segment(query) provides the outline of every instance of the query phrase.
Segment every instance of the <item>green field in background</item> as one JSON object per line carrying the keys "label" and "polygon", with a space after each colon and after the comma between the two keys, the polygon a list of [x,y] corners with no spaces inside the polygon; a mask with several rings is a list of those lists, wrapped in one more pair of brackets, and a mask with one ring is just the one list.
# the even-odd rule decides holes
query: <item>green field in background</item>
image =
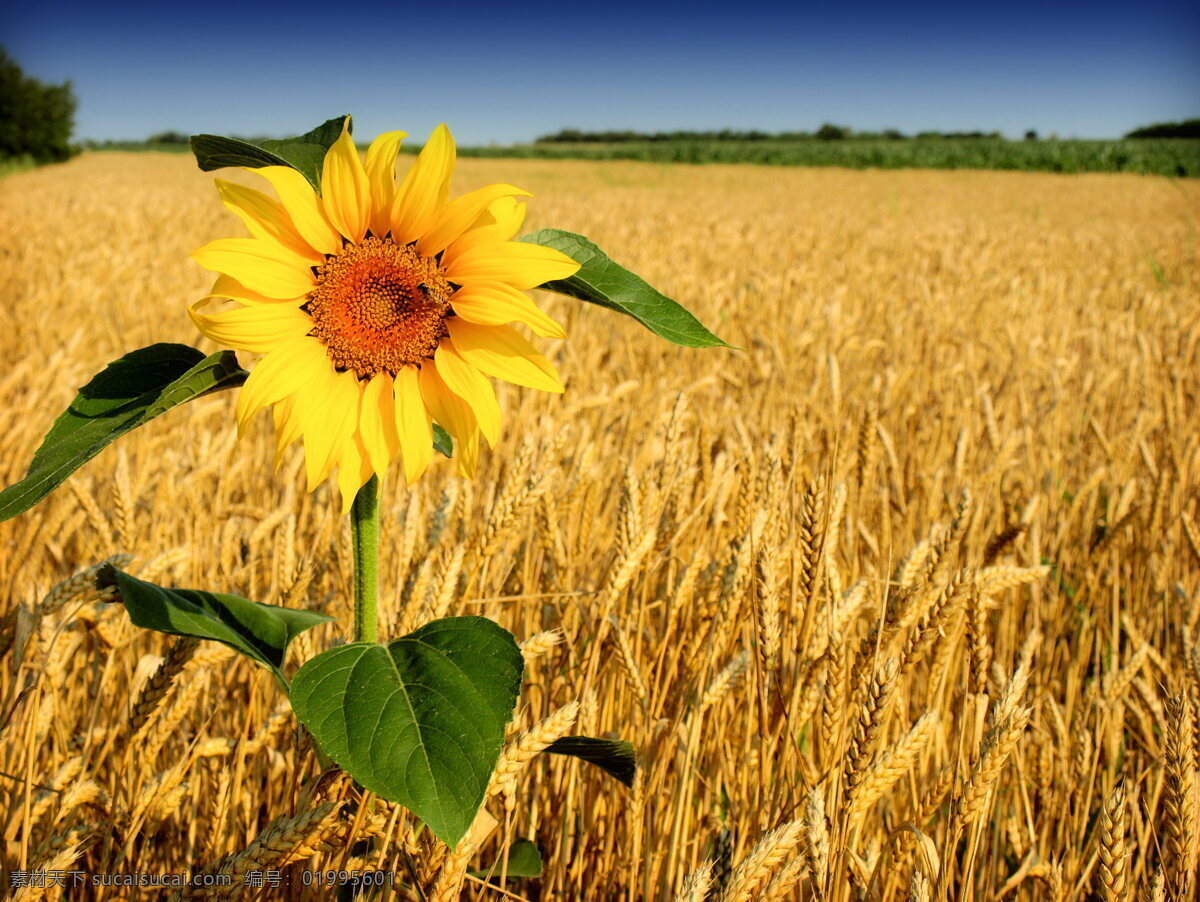
{"label": "green field in background", "polygon": [[904,168],[1016,170],[1066,172],[1126,172],[1200,178],[1200,140],[1178,139],[1009,141],[1001,139],[913,139],[899,140],[855,140],[665,141],[635,141],[607,144],[574,144],[544,143],[503,147],[459,148],[462,156],[611,160],[634,160],[670,163],[747,163],[794,166],[833,166],[857,169],[900,169]]}
{"label": "green field in background", "polygon": [[[629,160],[662,163],[740,163],[792,166],[830,166],[857,169],[976,169],[1042,171],[1070,173],[1099,172],[1125,172],[1180,177],[1200,177],[1200,140],[1180,138],[1158,139],[1013,141],[989,138],[911,138],[902,140],[856,139],[825,141],[814,139],[797,140],[772,138],[764,140],[629,141],[606,144],[584,143],[541,143],[485,147],[459,147],[458,153],[465,157],[609,160]],[[186,143],[111,142],[95,147],[100,150],[188,151]],[[419,151],[419,144],[402,148],[407,154]]]}

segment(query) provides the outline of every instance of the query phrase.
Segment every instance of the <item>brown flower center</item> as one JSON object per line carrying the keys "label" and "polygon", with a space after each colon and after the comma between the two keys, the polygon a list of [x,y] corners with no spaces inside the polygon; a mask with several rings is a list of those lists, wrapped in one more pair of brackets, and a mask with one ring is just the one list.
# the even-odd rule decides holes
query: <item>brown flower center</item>
{"label": "brown flower center", "polygon": [[385,371],[394,374],[402,367],[432,357],[440,339],[447,334],[444,321],[450,310],[450,298],[454,290],[435,259],[418,255],[414,247],[371,236],[332,255],[317,270],[317,283],[303,306],[315,323],[309,334],[323,342],[336,368],[354,371],[363,379]]}

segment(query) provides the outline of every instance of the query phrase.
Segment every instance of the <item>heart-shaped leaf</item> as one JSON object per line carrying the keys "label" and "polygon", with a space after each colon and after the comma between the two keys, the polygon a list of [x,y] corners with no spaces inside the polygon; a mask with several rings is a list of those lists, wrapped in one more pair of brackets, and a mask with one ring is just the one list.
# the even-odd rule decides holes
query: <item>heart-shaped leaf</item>
{"label": "heart-shaped leaf", "polygon": [[628,787],[632,787],[636,772],[637,758],[634,746],[627,740],[613,740],[583,736],[567,736],[557,740],[543,750],[544,754],[557,754],[575,757],[588,762],[600,768]]}
{"label": "heart-shaped leaf", "polygon": [[282,667],[287,646],[301,632],[335,618],[316,612],[257,603],[235,595],[213,593],[199,590],[166,588],[137,579],[110,565],[101,570],[97,579],[98,585],[115,585],[132,622],[138,626],[169,634],[220,641],[266,667],[285,682]]}
{"label": "heart-shaped leaf", "polygon": [[224,351],[205,357],[199,350],[180,344],[161,343],[136,350],[113,362],[83,387],[64,413],[58,417],[35,454],[25,478],[0,492],[0,521],[22,513],[47,496],[71,474],[118,437],[182,403],[206,393],[240,385],[247,377],[231,351]]}
{"label": "heart-shaped leaf", "polygon": [[291,683],[293,710],[328,755],[365,788],[390,801],[404,805],[424,821],[436,835],[453,848],[466,833],[484,799],[520,689],[524,661],[512,634],[482,616],[439,619],[389,644],[356,643],[330,649],[302,665]]}
{"label": "heart-shaped leaf", "polygon": [[290,166],[301,172],[319,194],[323,165],[326,152],[341,135],[343,124],[350,116],[341,116],[328,120],[306,134],[291,138],[266,140],[255,142],[207,134],[194,135],[190,139],[190,145],[201,171],[210,171],[233,166],[256,168],[280,165]]}
{"label": "heart-shaped leaf", "polygon": [[709,330],[689,311],[651,286],[640,277],[616,263],[589,239],[571,232],[548,228],[522,236],[518,240],[557,249],[581,264],[579,271],[569,278],[545,283],[540,288],[618,311],[634,318],[658,335],[676,344],[693,348],[729,346]]}
{"label": "heart-shaped leaf", "polygon": [[493,878],[498,879],[501,875],[502,871],[507,878],[535,878],[541,876],[543,864],[541,854],[536,844],[526,838],[519,838],[510,843],[506,867],[502,867],[503,862],[500,858],[487,869],[472,869],[468,873],[477,878],[485,880]]}

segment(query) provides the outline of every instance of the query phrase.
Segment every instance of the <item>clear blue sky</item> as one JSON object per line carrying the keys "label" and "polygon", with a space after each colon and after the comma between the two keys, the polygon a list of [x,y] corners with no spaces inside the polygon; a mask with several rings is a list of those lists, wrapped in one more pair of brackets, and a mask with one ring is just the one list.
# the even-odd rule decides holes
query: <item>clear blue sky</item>
{"label": "clear blue sky", "polygon": [[1030,128],[1067,137],[1111,137],[1146,123],[1200,116],[1200,3],[1151,0],[1144,4],[1013,2],[998,4],[827,3],[788,7],[737,1],[723,4],[581,3],[441,3],[294,2],[273,13],[261,3],[111,2],[6,3],[0,14],[0,40],[29,74],[48,81],[72,80],[79,99],[76,138],[139,138],[164,129],[231,134],[296,134],[333,115],[352,111],[360,138],[400,127],[421,141],[442,120],[463,144],[520,142],[562,128],[811,130],[828,121],[863,130],[1000,130],[1013,137]]}

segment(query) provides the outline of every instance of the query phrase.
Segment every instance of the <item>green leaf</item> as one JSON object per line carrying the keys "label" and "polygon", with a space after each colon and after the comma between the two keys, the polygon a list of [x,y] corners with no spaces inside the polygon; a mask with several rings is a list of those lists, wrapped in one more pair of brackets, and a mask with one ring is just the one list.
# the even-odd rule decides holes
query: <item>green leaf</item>
{"label": "green leaf", "polygon": [[189,142],[200,169],[204,171],[212,171],[227,167],[244,166],[254,168],[279,165],[289,165],[283,158],[258,146],[242,140],[207,134],[192,135]]}
{"label": "green leaf", "polygon": [[483,617],[458,617],[437,620],[390,644],[356,643],[331,649],[306,662],[292,679],[291,700],[298,719],[310,730],[325,752],[366,789],[410,809],[452,848],[464,837],[485,797],[487,785],[499,757],[521,684],[523,658],[511,633]]}
{"label": "green leaf", "polygon": [[634,318],[658,335],[676,344],[691,348],[714,347],[730,347],[708,329],[681,305],[659,292],[638,276],[611,260],[599,247],[583,236],[557,229],[542,229],[521,237],[520,241],[557,249],[581,264],[580,270],[568,279],[546,282],[540,288],[624,313]]}
{"label": "green leaf", "polygon": [[502,868],[503,858],[498,859],[492,866],[486,869],[474,869],[467,872],[478,879],[500,878],[502,871],[509,878],[535,878],[541,876],[543,864],[541,854],[536,844],[526,838],[518,838],[509,845],[507,866]]}
{"label": "green leaf", "polygon": [[115,585],[132,622],[138,626],[169,634],[219,641],[266,667],[286,683],[282,670],[286,648],[295,637],[304,631],[335,618],[312,611],[287,608],[257,603],[238,596],[190,589],[170,589],[137,579],[110,565],[103,568],[98,576],[98,585]]}
{"label": "green leaf", "polygon": [[435,423],[433,425],[433,448],[447,458],[453,458],[453,442],[451,436],[439,425]]}
{"label": "green leaf", "polygon": [[257,142],[206,134],[192,136],[189,142],[201,170],[208,171],[235,166],[254,168],[281,165],[290,166],[301,172],[319,194],[324,155],[341,134],[343,125],[351,117],[340,116],[329,120],[303,135],[282,139],[264,140]]}
{"label": "green leaf", "polygon": [[0,520],[7,520],[31,508],[115,439],[176,406],[208,392],[234,387],[245,381],[247,373],[238,366],[234,353],[226,350],[206,357],[199,351],[186,345],[162,343],[135,350],[109,365],[81,389],[66,411],[59,416],[34,456],[25,479],[0,491]]}
{"label": "green leaf", "polygon": [[559,739],[543,750],[543,753],[572,756],[588,762],[600,768],[628,787],[632,787],[636,771],[637,759],[636,752],[632,743],[626,740],[612,740],[582,736],[567,736]]}
{"label": "green leaf", "polygon": [[353,127],[352,117],[348,114],[329,119],[302,135],[292,138],[261,141],[260,145],[268,149],[273,149],[291,144],[303,144],[320,146],[324,150],[328,150],[337,140],[341,135],[345,122],[350,119],[348,127],[351,132]]}

